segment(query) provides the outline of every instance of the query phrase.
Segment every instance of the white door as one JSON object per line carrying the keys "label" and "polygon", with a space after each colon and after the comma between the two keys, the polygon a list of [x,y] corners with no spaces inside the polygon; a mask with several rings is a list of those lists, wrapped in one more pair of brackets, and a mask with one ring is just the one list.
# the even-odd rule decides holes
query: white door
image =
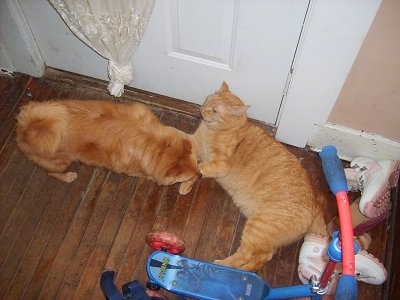
{"label": "white door", "polygon": [[202,104],[206,96],[218,89],[222,81],[226,81],[233,92],[239,96],[247,104],[252,105],[248,113],[251,117],[272,124],[276,124],[283,94],[308,6],[310,0],[201,0],[157,0],[150,22],[140,46],[134,56],[133,63],[135,76],[133,86],[142,89],[200,104]]}

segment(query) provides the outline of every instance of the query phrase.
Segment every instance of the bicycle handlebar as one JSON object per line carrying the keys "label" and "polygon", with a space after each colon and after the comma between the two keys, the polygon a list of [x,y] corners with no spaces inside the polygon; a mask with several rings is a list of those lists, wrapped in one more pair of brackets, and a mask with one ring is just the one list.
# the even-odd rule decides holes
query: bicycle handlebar
{"label": "bicycle handlebar", "polygon": [[333,146],[325,146],[319,154],[321,158],[322,162],[323,171],[332,193],[336,195],[339,191],[348,191],[347,181],[345,175],[342,163],[338,157],[336,148]]}
{"label": "bicycle handlebar", "polygon": [[319,154],[322,160],[322,165],[325,176],[331,190],[335,194],[337,202],[339,214],[342,257],[342,275],[339,279],[334,299],[347,300],[356,300],[358,296],[357,285],[357,281],[355,277],[355,264],[353,234],[353,228],[349,202],[347,194],[348,189],[347,182],[342,164],[337,155],[337,149],[333,146],[325,146]]}

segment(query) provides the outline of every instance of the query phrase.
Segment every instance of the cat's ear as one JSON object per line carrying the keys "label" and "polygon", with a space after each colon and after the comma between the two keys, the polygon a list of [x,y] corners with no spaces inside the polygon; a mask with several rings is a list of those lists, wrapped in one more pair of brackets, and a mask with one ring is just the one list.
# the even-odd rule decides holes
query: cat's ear
{"label": "cat's ear", "polygon": [[235,115],[239,116],[242,115],[247,112],[248,108],[251,106],[249,105],[232,105],[234,106],[230,106],[229,109],[232,114]]}
{"label": "cat's ear", "polygon": [[230,92],[228,84],[224,81],[222,82],[224,83],[222,83],[219,91],[220,93],[225,92]]}

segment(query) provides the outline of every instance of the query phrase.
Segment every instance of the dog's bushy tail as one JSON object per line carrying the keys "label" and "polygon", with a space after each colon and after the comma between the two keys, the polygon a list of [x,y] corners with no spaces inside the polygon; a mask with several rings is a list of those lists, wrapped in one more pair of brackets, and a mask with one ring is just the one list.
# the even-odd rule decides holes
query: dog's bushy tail
{"label": "dog's bushy tail", "polygon": [[68,111],[66,107],[60,103],[54,102],[34,102],[32,101],[22,107],[20,112],[17,117],[17,143],[22,151],[35,152],[36,154],[49,155],[53,155],[59,148],[68,128]]}

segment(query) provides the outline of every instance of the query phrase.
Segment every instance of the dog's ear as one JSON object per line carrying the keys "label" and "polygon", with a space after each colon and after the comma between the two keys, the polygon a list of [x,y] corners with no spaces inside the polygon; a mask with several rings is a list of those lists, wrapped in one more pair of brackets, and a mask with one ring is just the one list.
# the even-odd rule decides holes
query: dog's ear
{"label": "dog's ear", "polygon": [[177,165],[174,166],[167,171],[166,176],[169,177],[177,177],[182,173],[182,169]]}
{"label": "dog's ear", "polygon": [[191,142],[187,139],[184,139],[182,140],[183,154],[191,154],[192,146]]}

